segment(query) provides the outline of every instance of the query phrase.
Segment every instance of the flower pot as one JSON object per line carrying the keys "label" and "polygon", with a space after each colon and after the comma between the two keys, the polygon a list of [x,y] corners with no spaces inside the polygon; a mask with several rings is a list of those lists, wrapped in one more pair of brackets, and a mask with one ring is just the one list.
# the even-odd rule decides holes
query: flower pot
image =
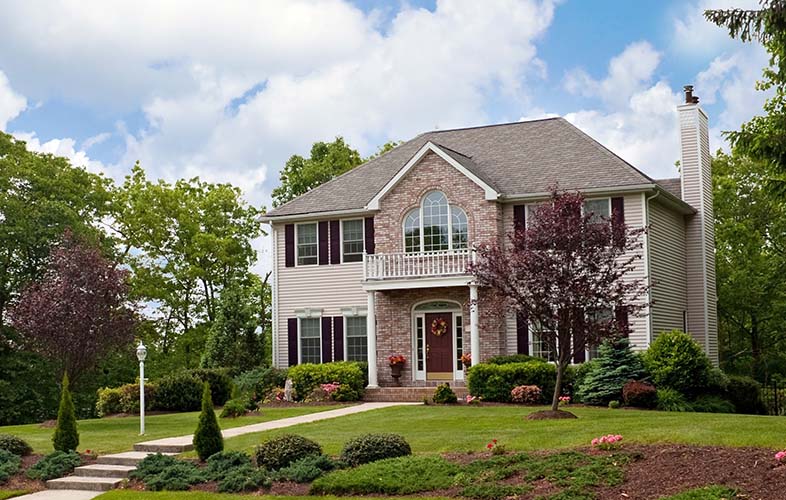
{"label": "flower pot", "polygon": [[391,371],[391,375],[394,379],[397,386],[400,386],[400,380],[399,380],[402,374],[402,370],[403,366],[402,364],[392,364],[391,366],[390,364]]}

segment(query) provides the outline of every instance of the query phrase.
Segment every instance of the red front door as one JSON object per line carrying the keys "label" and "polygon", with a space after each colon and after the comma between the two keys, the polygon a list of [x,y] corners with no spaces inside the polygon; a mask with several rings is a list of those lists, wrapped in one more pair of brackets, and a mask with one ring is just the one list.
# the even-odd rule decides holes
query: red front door
{"label": "red front door", "polygon": [[453,379],[453,340],[452,313],[429,313],[425,314],[426,360],[426,364],[427,378],[434,379]]}

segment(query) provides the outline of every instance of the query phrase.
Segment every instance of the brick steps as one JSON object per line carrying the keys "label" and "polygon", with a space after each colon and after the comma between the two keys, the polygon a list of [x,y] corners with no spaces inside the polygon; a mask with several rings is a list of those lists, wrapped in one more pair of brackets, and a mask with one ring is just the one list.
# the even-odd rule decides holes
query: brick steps
{"label": "brick steps", "polygon": [[[435,391],[436,384],[434,387],[388,387],[372,388],[366,389],[363,400],[370,402],[421,402],[426,398],[430,400]],[[465,398],[468,392],[467,388],[455,386],[451,382],[451,387],[454,391],[459,399]]]}

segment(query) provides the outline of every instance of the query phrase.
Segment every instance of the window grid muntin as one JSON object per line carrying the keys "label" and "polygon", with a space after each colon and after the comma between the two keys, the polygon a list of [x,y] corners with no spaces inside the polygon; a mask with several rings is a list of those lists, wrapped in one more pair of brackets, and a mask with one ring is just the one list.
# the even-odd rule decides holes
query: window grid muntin
{"label": "window grid muntin", "polygon": [[321,363],[321,341],[320,318],[300,318],[300,347],[301,363]]}
{"label": "window grid muntin", "polygon": [[404,229],[405,241],[405,251],[408,253],[421,251],[420,224],[420,208],[410,210],[405,219]]}
{"label": "window grid muntin", "polygon": [[423,237],[423,248],[425,252],[433,251],[448,250],[450,247],[449,232],[450,219],[449,214],[449,206],[446,197],[442,192],[435,191],[426,195],[422,203]]}
{"label": "window grid muntin", "polygon": [[468,247],[468,224],[467,217],[464,211],[457,207],[451,207],[452,235],[452,249],[464,249]]}
{"label": "window grid muntin", "polygon": [[354,317],[346,317],[346,356],[347,361],[360,361],[364,362],[368,360],[367,335],[367,317],[356,316]]}
{"label": "window grid muntin", "polygon": [[536,323],[530,324],[532,356],[544,358],[549,361],[555,361],[555,355],[542,339],[540,333],[548,331],[542,328]]}
{"label": "window grid muntin", "polygon": [[361,219],[355,219],[351,220],[342,220],[342,262],[357,262],[362,261],[362,257],[364,249],[364,221]]}
{"label": "window grid muntin", "polygon": [[307,224],[299,224],[296,226],[297,230],[297,265],[311,265],[318,264],[318,250],[317,227],[317,223],[309,223]]}
{"label": "window grid muntin", "polygon": [[[466,213],[459,207],[451,207],[444,193],[440,191],[433,191],[426,194],[418,207],[407,213],[404,220],[404,248],[406,253],[440,251],[468,248],[468,226]],[[455,222],[458,226],[453,228]]]}

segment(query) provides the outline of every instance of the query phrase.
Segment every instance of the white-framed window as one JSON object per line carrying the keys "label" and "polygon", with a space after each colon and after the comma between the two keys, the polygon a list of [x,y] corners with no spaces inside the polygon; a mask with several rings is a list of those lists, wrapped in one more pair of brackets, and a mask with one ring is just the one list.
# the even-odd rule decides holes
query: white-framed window
{"label": "white-framed window", "polygon": [[543,358],[549,361],[556,361],[555,353],[551,350],[543,339],[541,334],[549,331],[544,329],[538,322],[530,322],[529,328],[530,342],[531,349],[530,350],[532,356]]}
{"label": "white-framed window", "polygon": [[417,367],[417,371],[425,373],[425,340],[424,317],[420,315],[416,317],[416,345]]}
{"label": "white-framed window", "polygon": [[592,214],[592,222],[598,223],[604,220],[610,220],[611,214],[611,198],[598,198],[596,199],[588,199],[584,201],[583,210],[585,214]]}
{"label": "white-framed window", "polygon": [[364,248],[364,219],[352,219],[350,220],[342,220],[341,225],[342,253],[342,262],[357,262],[362,261]]}
{"label": "white-framed window", "polygon": [[456,365],[458,370],[463,370],[463,364],[461,360],[463,353],[463,318],[459,313],[454,315],[455,322],[456,344]]}
{"label": "white-framed window", "polygon": [[300,355],[300,363],[321,363],[321,337],[320,318],[299,318]]}
{"label": "white-framed window", "polygon": [[431,191],[424,196],[419,207],[412,210],[406,214],[403,224],[404,246],[407,253],[451,250],[468,248],[468,219],[463,209],[450,205],[444,193],[440,191]]}
{"label": "white-framed window", "polygon": [[297,265],[314,265],[318,264],[318,246],[317,223],[296,224],[296,245]]}
{"label": "white-framed window", "polygon": [[364,316],[350,316],[344,318],[345,322],[345,359],[348,361],[357,361],[366,362],[368,358],[367,331],[367,318]]}

